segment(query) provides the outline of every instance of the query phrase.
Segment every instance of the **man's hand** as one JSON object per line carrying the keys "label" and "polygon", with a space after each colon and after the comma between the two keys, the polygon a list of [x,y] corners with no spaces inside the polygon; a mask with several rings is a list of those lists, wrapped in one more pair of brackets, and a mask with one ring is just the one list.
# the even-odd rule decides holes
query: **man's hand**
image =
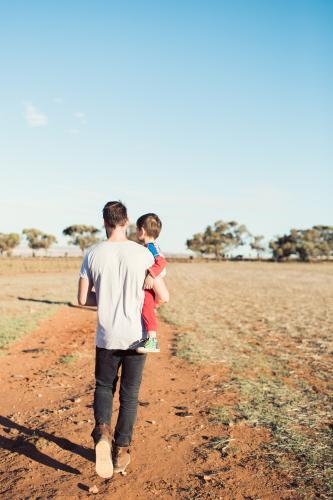
{"label": "man's hand", "polygon": [[149,274],[148,274],[145,279],[144,284],[144,289],[148,289],[148,290],[153,288],[154,282],[154,278]]}

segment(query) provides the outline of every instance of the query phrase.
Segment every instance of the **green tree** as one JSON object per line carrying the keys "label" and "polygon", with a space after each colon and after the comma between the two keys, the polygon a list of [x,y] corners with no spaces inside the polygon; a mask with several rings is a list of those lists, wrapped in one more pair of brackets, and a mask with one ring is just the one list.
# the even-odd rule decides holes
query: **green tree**
{"label": "green tree", "polygon": [[250,242],[250,247],[257,252],[257,258],[260,259],[262,251],[263,252],[264,252],[266,247],[265,246],[262,242],[262,241],[264,238],[264,236],[260,235],[256,235],[258,236],[253,236],[253,238]]}
{"label": "green tree", "polygon": [[76,224],[68,227],[63,230],[63,234],[71,238],[68,243],[72,245],[79,246],[82,252],[87,248],[100,241],[100,238],[97,237],[97,233],[101,231],[93,226],[87,225],[80,225]]}
{"label": "green tree", "polygon": [[1,256],[4,252],[9,256],[11,255],[12,251],[20,242],[20,235],[16,233],[10,233],[6,234],[4,233],[0,233],[0,252]]}
{"label": "green tree", "polygon": [[317,242],[319,249],[320,247],[320,252],[321,256],[329,257],[333,255],[333,226],[321,225],[315,225],[312,229],[316,231],[317,235]]}
{"label": "green tree", "polygon": [[294,236],[296,244],[296,254],[300,260],[305,261],[309,261],[313,258],[320,256],[321,252],[318,239],[318,234],[316,230],[312,229],[300,230],[292,229],[291,232]]}
{"label": "green tree", "polygon": [[281,236],[276,236],[274,240],[269,241],[269,247],[272,251],[272,256],[275,261],[280,261],[288,259],[291,255],[295,254],[295,248],[290,236],[291,235],[285,235]]}
{"label": "green tree", "polygon": [[213,226],[207,226],[204,232],[194,234],[192,238],[187,240],[186,243],[187,247],[196,253],[203,255],[213,255],[217,259],[225,257],[226,253],[236,248],[245,244],[246,240],[250,233],[248,231],[245,225],[241,225],[234,221],[226,222],[221,220],[216,222],[215,222]]}
{"label": "green tree", "polygon": [[22,233],[24,234],[27,240],[29,246],[33,251],[33,256],[35,256],[35,250],[44,249],[46,254],[49,247],[53,244],[57,242],[55,236],[43,232],[37,229],[33,228],[23,229]]}
{"label": "green tree", "polygon": [[309,229],[299,230],[301,229],[291,229],[289,234],[279,236],[274,240],[271,241],[269,245],[272,250],[273,258],[278,261],[287,260],[293,255],[302,261],[309,261],[313,259],[325,257],[327,258],[333,254],[333,226],[316,225]]}

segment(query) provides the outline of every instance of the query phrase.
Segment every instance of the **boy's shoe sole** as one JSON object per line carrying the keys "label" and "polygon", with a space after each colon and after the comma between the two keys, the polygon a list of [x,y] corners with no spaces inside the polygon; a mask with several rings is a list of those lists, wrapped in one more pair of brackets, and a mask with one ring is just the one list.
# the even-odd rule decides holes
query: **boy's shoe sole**
{"label": "boy's shoe sole", "polygon": [[105,439],[101,438],[97,444],[95,448],[96,458],[96,473],[101,477],[107,479],[112,477],[113,473],[113,465],[111,455],[111,447],[109,442]]}
{"label": "boy's shoe sole", "polygon": [[159,353],[160,351],[160,349],[151,349],[151,350],[144,347],[140,347],[136,349],[136,352],[144,354],[145,353]]}

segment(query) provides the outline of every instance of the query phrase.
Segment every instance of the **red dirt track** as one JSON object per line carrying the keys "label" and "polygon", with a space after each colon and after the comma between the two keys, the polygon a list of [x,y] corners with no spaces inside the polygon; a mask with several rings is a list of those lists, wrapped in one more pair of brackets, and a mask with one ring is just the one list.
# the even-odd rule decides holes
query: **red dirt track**
{"label": "red dirt track", "polygon": [[[190,365],[172,354],[175,331],[165,324],[160,326],[161,354],[148,355],[139,401],[150,403],[146,406],[140,405],[132,446],[132,460],[126,476],[116,475],[109,481],[97,477],[94,470],[94,454],[90,435],[93,425],[92,403],[93,389],[95,311],[66,307],[61,309],[51,318],[42,322],[38,329],[8,349],[8,355],[1,358],[0,378],[2,382],[0,388],[1,410],[0,425],[0,491],[5,499],[32,498],[84,498],[92,495],[88,489],[95,485],[98,489],[97,497],[118,499],[185,498],[258,499],[298,498],[297,492],[288,490],[282,477],[266,468],[264,462],[256,458],[256,451],[262,442],[270,438],[266,430],[238,424],[229,428],[208,421],[207,408],[213,405],[223,405],[225,398],[220,384],[229,377],[227,369],[216,365],[201,367]],[[222,457],[221,452],[206,445],[215,437],[227,438],[237,445],[233,454]],[[63,356],[75,356],[70,363],[63,362]],[[117,394],[113,410],[116,417],[118,407]],[[189,416],[175,415],[187,411]],[[176,409],[179,405],[187,409]]]}

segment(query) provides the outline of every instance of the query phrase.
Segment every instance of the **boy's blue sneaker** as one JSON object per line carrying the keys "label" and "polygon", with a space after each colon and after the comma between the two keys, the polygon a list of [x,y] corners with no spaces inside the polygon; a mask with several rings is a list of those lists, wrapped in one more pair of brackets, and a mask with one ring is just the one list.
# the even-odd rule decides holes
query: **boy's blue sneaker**
{"label": "boy's blue sneaker", "polygon": [[149,337],[142,346],[139,347],[135,350],[139,353],[156,353],[160,352],[159,345],[157,339],[154,337]]}

